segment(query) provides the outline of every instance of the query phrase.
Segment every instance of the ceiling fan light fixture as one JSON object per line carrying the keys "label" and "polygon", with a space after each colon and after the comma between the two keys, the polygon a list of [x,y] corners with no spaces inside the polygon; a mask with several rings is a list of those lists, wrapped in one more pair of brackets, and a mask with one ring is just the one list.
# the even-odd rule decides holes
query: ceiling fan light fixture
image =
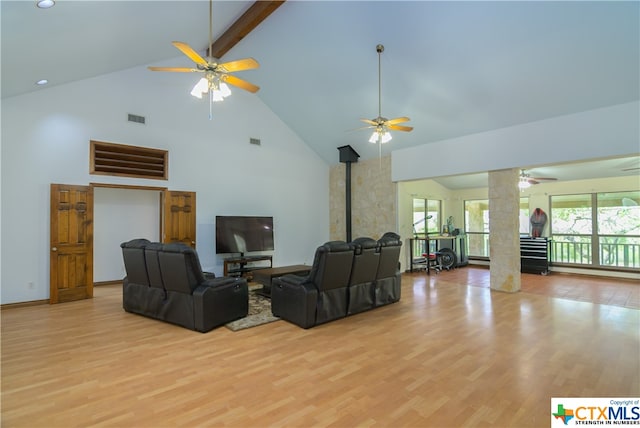
{"label": "ceiling fan light fixture", "polygon": [[219,86],[221,94],[222,94],[223,98],[225,98],[231,95],[232,92],[231,91],[229,87],[226,83],[222,82]]}
{"label": "ceiling fan light fixture", "polygon": [[190,92],[192,96],[202,100],[204,94],[209,93],[209,121],[213,117],[213,103],[218,102],[231,95],[231,91],[226,82],[252,93],[256,92],[261,88],[249,82],[229,74],[233,72],[254,69],[260,66],[254,58],[247,58],[220,64],[215,61],[212,55],[213,40],[212,35],[212,0],[209,0],[209,53],[206,60],[185,42],[173,41],[173,45],[196,64],[195,68],[181,67],[158,67],[152,66],[148,67],[151,71],[174,72],[197,72],[204,73],[204,77],[199,80]]}
{"label": "ceiling fan light fixture", "polygon": [[521,189],[525,189],[530,187],[531,185],[526,178],[522,177],[519,179],[518,186]]}
{"label": "ceiling fan light fixture", "polygon": [[388,132],[384,132],[381,136],[381,143],[384,143],[382,144],[389,142],[392,138],[391,134]]}
{"label": "ceiling fan light fixture", "polygon": [[211,91],[212,102],[220,102],[224,100],[224,98],[221,91],[220,90],[216,88],[212,88]]}
{"label": "ceiling fan light fixture", "polygon": [[[388,119],[382,116],[381,99],[381,54],[384,50],[384,46],[381,44],[376,45],[376,51],[378,55],[378,117],[371,119],[360,119],[369,125],[367,128],[373,128],[374,130],[369,140],[370,143],[378,143],[379,146],[392,140],[392,136],[388,129],[406,132],[412,131],[413,127],[398,125],[399,123],[403,123],[411,120],[407,117],[400,117],[392,119]],[[381,150],[379,150],[380,158],[381,156]]]}
{"label": "ceiling fan light fixture", "polygon": [[382,144],[389,142],[392,138],[391,134],[387,131],[383,130],[375,130],[372,134],[369,140],[370,143],[374,143],[374,144],[379,142]]}
{"label": "ceiling fan light fixture", "polygon": [[199,99],[202,99],[203,94],[208,92],[209,88],[207,79],[203,77],[196,84],[193,88],[191,92],[191,95]]}

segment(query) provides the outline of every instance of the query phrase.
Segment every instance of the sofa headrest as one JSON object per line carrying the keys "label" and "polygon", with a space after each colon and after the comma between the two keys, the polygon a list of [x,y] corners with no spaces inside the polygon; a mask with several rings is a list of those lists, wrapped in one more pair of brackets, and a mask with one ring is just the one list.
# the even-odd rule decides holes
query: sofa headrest
{"label": "sofa headrest", "polygon": [[121,248],[126,248],[143,249],[148,245],[150,244],[150,241],[146,239],[142,238],[137,238],[139,239],[134,239],[120,244]]}
{"label": "sofa headrest", "polygon": [[319,251],[328,252],[338,252],[353,251],[353,248],[347,243],[343,241],[328,241],[318,248]]}
{"label": "sofa headrest", "polygon": [[350,244],[355,250],[355,254],[360,254],[363,250],[370,249],[374,249],[378,247],[378,242],[372,238],[366,237],[361,237],[352,241]]}
{"label": "sofa headrest", "polygon": [[162,250],[166,252],[176,253],[180,253],[185,254],[195,252],[192,247],[182,243],[167,243],[169,244],[164,244]]}
{"label": "sofa headrest", "polygon": [[381,246],[401,246],[402,244],[400,235],[397,234],[393,232],[386,232],[378,241]]}

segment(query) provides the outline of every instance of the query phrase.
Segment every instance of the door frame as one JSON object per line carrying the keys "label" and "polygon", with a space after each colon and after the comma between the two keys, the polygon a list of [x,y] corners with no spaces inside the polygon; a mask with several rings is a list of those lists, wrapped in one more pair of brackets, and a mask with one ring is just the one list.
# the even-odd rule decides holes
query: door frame
{"label": "door frame", "polygon": [[159,223],[159,227],[160,229],[158,235],[162,241],[163,231],[163,219],[164,215],[163,211],[165,194],[168,191],[168,187],[152,186],[126,185],[122,184],[100,183],[93,183],[93,182],[88,185],[93,188],[99,187],[100,188],[111,188],[127,190],[137,190],[152,191],[156,191],[160,192],[159,205],[159,216],[160,214]]}
{"label": "door frame", "polygon": [[[151,186],[131,185],[107,183],[99,183],[91,182],[87,185],[80,185],[90,188],[92,193],[96,187],[135,190],[157,191],[160,193],[159,204],[160,204],[159,209],[160,217],[159,222],[160,228],[158,236],[163,237],[164,210],[165,200],[168,191],[170,192],[167,187],[161,186]],[[51,280],[51,273],[52,267],[50,264],[49,268],[50,284],[49,283],[50,292],[49,303],[59,303],[56,300],[52,290],[53,284]],[[50,211],[50,235],[53,228],[54,222],[53,213]],[[93,240],[92,239],[88,251],[91,252],[92,258],[95,249]],[[93,207],[94,201],[92,201],[91,211],[93,211]],[[93,222],[93,215],[89,221]],[[92,277],[92,286],[95,285]],[[55,183],[61,185],[66,185],[63,183]]]}

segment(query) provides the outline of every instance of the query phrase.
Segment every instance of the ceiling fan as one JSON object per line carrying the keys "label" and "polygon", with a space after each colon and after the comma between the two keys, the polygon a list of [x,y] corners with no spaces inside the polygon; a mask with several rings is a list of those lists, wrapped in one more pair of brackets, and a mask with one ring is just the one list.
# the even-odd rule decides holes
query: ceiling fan
{"label": "ceiling fan", "polygon": [[212,116],[212,103],[221,100],[232,93],[226,84],[227,83],[255,94],[261,88],[249,82],[235,76],[229,73],[258,68],[259,64],[254,58],[248,58],[222,63],[216,62],[212,55],[212,0],[209,0],[209,36],[208,55],[206,59],[202,58],[199,54],[186,43],[178,41],[173,41],[172,44],[196,64],[196,68],[180,67],[147,67],[152,71],[177,72],[197,72],[204,73],[204,78],[203,76],[190,93],[197,98],[202,98],[202,94],[209,92],[210,108],[209,120]]}
{"label": "ceiling fan", "polygon": [[381,54],[384,50],[383,44],[379,44],[375,47],[378,54],[378,67],[379,83],[378,87],[379,97],[379,102],[378,117],[371,119],[359,119],[363,122],[369,124],[365,129],[373,128],[374,130],[369,142],[383,144],[393,139],[388,131],[393,130],[408,132],[412,131],[413,127],[398,125],[400,123],[407,122],[411,119],[407,117],[400,117],[392,119],[388,119],[381,116]]}
{"label": "ceiling fan", "polygon": [[520,188],[525,188],[531,185],[540,184],[540,181],[556,181],[558,178],[546,177],[531,177],[530,174],[526,173],[524,169],[522,169],[519,179],[519,184],[518,184]]}

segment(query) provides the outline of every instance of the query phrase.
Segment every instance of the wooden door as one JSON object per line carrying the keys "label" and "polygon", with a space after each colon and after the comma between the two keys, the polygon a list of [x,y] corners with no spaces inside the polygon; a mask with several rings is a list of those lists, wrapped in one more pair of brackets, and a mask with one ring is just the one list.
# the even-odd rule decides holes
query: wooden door
{"label": "wooden door", "polygon": [[162,218],[163,230],[163,242],[167,243],[174,242],[181,242],[190,246],[195,249],[196,245],[196,196],[195,192],[174,191],[166,190],[163,193],[163,214]]}
{"label": "wooden door", "polygon": [[59,184],[51,184],[50,243],[50,304],[90,298],[93,298],[93,188],[89,186],[82,186]]}

